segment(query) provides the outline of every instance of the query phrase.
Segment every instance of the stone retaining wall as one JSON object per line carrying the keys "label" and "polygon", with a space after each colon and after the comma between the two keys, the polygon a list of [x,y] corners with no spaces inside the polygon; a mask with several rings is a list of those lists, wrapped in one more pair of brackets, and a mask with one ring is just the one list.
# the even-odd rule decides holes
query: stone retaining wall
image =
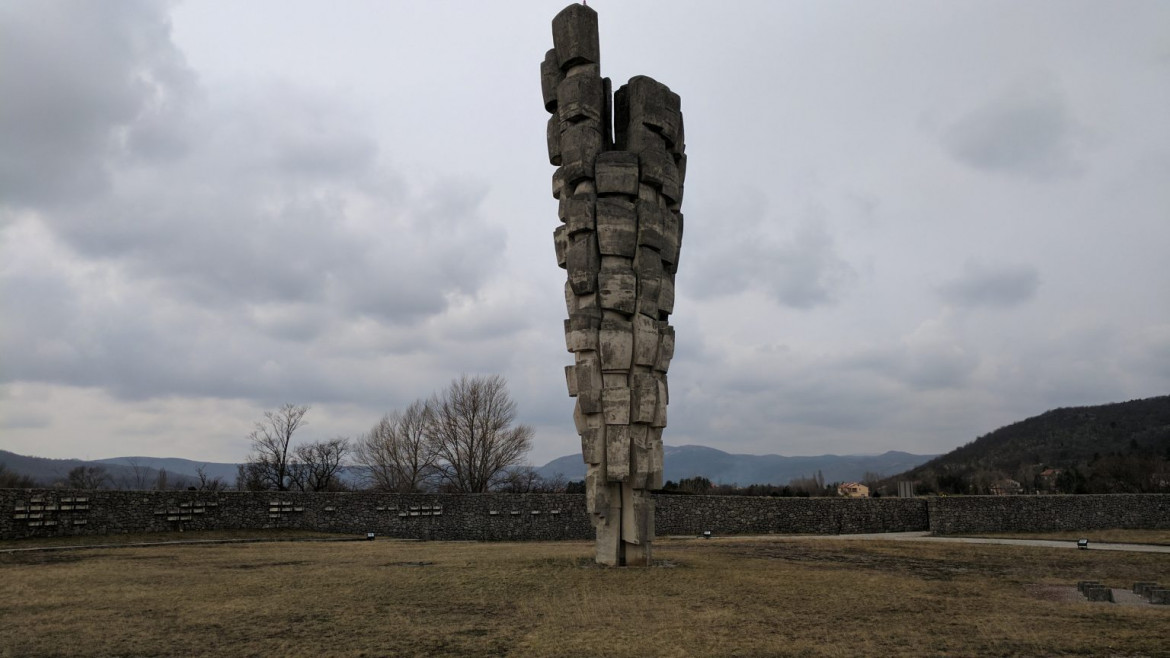
{"label": "stone retaining wall", "polygon": [[[582,494],[388,494],[369,492],[311,493],[156,491],[74,491],[47,489],[0,489],[0,539],[72,535],[94,535],[191,530],[252,529],[281,528],[359,534],[373,531],[380,536],[443,540],[549,540],[594,538]],[[656,535],[698,535],[708,530],[717,535],[792,533],[837,534],[931,530],[937,534],[1118,528],[1170,529],[1170,495],[1036,496],[850,499],[656,495]]]}
{"label": "stone retaining wall", "polygon": [[88,535],[195,530],[252,529],[290,529],[362,534],[375,531],[379,536],[444,540],[542,540],[588,538],[592,535],[582,496],[560,494],[486,495],[390,494],[368,492],[314,493],[156,491],[77,491],[0,489],[0,539],[84,534]]}
{"label": "stone retaining wall", "polygon": [[848,499],[838,498],[785,498],[763,497],[657,495],[656,500],[656,535],[697,535],[708,529],[715,535],[776,533],[845,534],[884,532],[925,531],[929,527],[926,506],[921,499],[907,498]]}
{"label": "stone retaining wall", "polygon": [[938,497],[925,498],[928,509],[931,532],[942,535],[1002,532],[1085,530],[1119,528],[1142,529],[1170,529],[1170,494],[1115,494],[1109,495],[980,496]]}

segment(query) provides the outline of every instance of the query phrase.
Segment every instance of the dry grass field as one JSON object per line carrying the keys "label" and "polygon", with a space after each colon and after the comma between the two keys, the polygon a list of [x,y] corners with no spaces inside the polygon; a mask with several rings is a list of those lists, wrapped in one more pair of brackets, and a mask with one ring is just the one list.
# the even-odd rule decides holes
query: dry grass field
{"label": "dry grass field", "polygon": [[419,542],[273,543],[125,548],[0,554],[0,656],[206,655],[269,656],[547,655],[551,656],[988,655],[1170,655],[1170,606],[1131,606],[1051,600],[1035,585],[1068,585],[1091,578],[1119,588],[1144,579],[1170,583],[1170,561],[1165,554],[1112,553],[994,545],[927,544],[915,542],[715,539],[660,541],[657,568],[603,569],[591,565],[588,543],[425,543]]}

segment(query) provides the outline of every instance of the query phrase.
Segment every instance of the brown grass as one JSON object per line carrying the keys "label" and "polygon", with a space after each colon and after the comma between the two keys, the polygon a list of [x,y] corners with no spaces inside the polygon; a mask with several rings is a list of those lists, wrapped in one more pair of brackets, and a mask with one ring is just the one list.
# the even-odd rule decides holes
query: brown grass
{"label": "brown grass", "polygon": [[1099,542],[1110,543],[1124,543],[1170,545],[1170,530],[1107,529],[1106,530],[1040,532],[994,533],[985,533],[972,536],[995,538],[1059,540],[1075,540],[1083,538],[1089,539],[1091,543]]}
{"label": "brown grass", "polygon": [[1170,655],[1170,607],[1054,602],[1033,597],[1031,584],[1071,584],[1088,578],[1123,587],[1140,580],[1170,581],[1170,560],[1159,554],[1099,552],[1008,546],[898,542],[718,539],[660,542],[654,569],[608,569],[592,566],[588,543],[408,543],[385,541],[345,543],[279,543],[156,547],[0,555],[0,656],[202,655],[566,655],[695,656],[720,655]]}

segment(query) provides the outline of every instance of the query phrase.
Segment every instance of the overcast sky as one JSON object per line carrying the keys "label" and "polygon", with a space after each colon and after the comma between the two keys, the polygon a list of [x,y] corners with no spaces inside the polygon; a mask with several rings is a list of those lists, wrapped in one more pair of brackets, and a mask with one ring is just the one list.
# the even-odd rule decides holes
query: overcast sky
{"label": "overcast sky", "polygon": [[[48,457],[174,456],[206,461],[241,461],[253,421],[285,401],[312,405],[304,439],[359,435],[381,417],[465,374],[504,374],[523,420],[537,428],[532,463],[579,451],[564,383],[564,273],[556,265],[551,234],[557,223],[538,73],[561,2],[78,1],[8,0],[0,12],[0,449]],[[1159,1],[638,2],[593,0],[600,17],[602,72],[618,86],[635,74],[651,75],[680,94],[686,122],[688,165],[667,442],[762,454],[945,452],[998,427],[1053,408],[1170,394],[1170,3]]]}

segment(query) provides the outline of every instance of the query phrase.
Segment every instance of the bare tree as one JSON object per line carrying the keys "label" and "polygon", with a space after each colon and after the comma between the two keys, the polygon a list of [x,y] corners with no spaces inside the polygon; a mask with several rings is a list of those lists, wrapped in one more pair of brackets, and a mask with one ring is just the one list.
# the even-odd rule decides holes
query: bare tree
{"label": "bare tree", "polygon": [[256,464],[250,462],[246,462],[238,465],[237,472],[236,488],[241,491],[261,491],[267,488],[261,473],[262,469]]}
{"label": "bare tree", "polygon": [[137,457],[133,457],[128,460],[128,464],[132,472],[132,479],[128,484],[127,488],[138,490],[142,490],[147,488],[147,480],[149,473],[149,468],[142,464]]}
{"label": "bare tree", "polygon": [[394,411],[386,415],[358,440],[355,451],[358,460],[364,466],[365,476],[371,486],[381,490],[408,493],[422,490],[435,471],[436,457],[432,444],[427,440],[427,427],[431,420],[431,412],[427,404],[417,399],[403,412]]}
{"label": "bare tree", "polygon": [[68,472],[66,480],[67,487],[74,489],[81,489],[85,490],[102,489],[108,487],[111,481],[109,476],[105,468],[101,466],[83,466],[76,466]]}
{"label": "bare tree", "polygon": [[199,481],[197,487],[201,491],[219,491],[225,488],[221,476],[211,477],[206,473],[206,463],[196,468],[197,477]]}
{"label": "bare tree", "polygon": [[252,452],[246,460],[247,480],[263,489],[288,490],[291,484],[290,462],[293,456],[292,439],[296,431],[305,424],[304,417],[309,409],[308,405],[298,405],[287,403],[275,411],[265,411],[263,421],[255,422],[255,428],[248,438],[252,444]]}
{"label": "bare tree", "polygon": [[509,493],[565,493],[568,484],[566,479],[560,472],[550,477],[543,477],[533,466],[523,465],[510,467],[506,470],[499,482],[495,485],[494,490]]}
{"label": "bare tree", "polygon": [[0,462],[0,488],[33,488],[41,486],[35,479],[27,475],[17,473],[8,469],[6,464]]}
{"label": "bare tree", "polygon": [[297,446],[294,451],[295,458],[290,465],[290,481],[301,491],[327,491],[340,489],[339,474],[349,450],[349,438],[337,437],[329,440],[310,443]]}
{"label": "bare tree", "polygon": [[431,417],[427,427],[427,437],[439,460],[438,473],[451,490],[468,493],[487,492],[502,479],[508,467],[518,464],[530,448],[533,429],[526,425],[514,425],[517,407],[507,391],[505,378],[497,375],[471,377],[464,375],[430,400]]}

